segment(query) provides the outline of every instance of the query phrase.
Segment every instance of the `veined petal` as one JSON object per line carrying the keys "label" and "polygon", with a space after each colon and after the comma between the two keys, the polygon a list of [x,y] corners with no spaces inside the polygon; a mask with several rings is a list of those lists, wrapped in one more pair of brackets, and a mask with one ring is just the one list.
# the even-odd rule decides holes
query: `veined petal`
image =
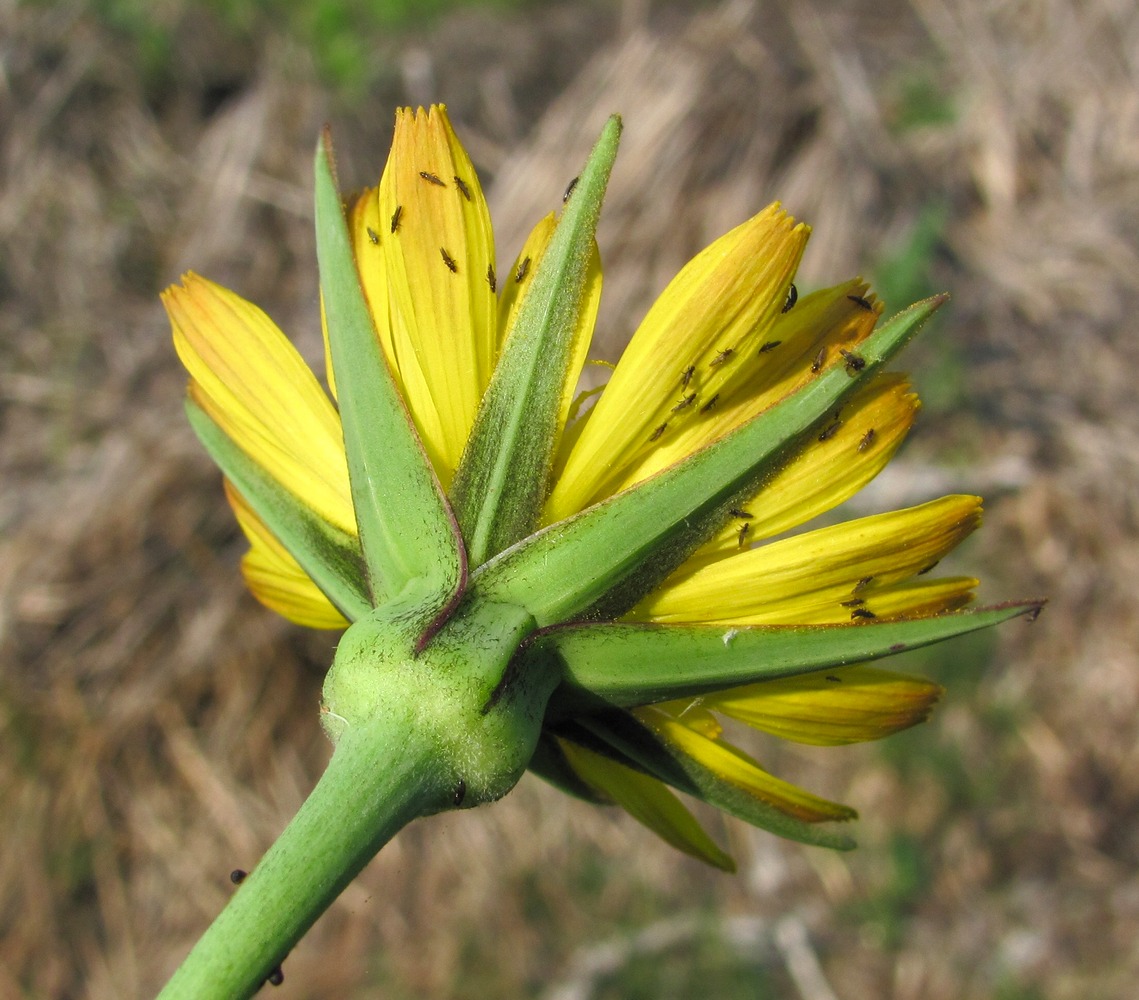
{"label": "veined petal", "polygon": [[398,110],[392,149],[377,193],[379,234],[388,277],[391,348],[390,361],[399,372],[406,400],[444,488],[457,466],[494,364],[497,339],[496,300],[490,284],[494,269],[493,239],[487,206],[472,163],[451,128],[444,106],[438,105],[426,111]]}
{"label": "veined petal", "polygon": [[807,823],[850,820],[858,814],[850,807],[823,799],[771,775],[739,749],[724,742],[706,737],[656,706],[634,709],[632,714],[660,738],[744,793],[777,809],[787,815]]}
{"label": "veined petal", "polygon": [[182,286],[171,286],[161,295],[172,324],[175,347],[191,377],[190,394],[195,401],[248,456],[297,498],[327,522],[348,533],[356,534],[340,421],[330,401],[297,351],[263,311],[226,289],[192,273],[184,276]]}
{"label": "veined petal", "polygon": [[317,629],[337,629],[347,627],[348,621],[332,604],[275,536],[270,531],[229,481],[224,480],[225,492],[239,525],[251,547],[242,560],[243,576],[250,591],[262,604],[296,624]]}
{"label": "veined petal", "polygon": [[557,521],[613,493],[626,474],[659,440],[682,393],[700,392],[710,402],[730,372],[729,360],[758,351],[781,308],[810,230],[773,205],[713,243],[684,267],[651,308],[626,349],[553,490],[547,509],[547,521]]}
{"label": "veined petal", "polygon": [[[753,338],[747,348],[708,368],[698,366],[680,398],[671,407],[666,428],[638,462],[628,467],[624,478],[612,486],[615,493],[644,480],[731,432],[806,384],[824,368],[844,362],[844,355],[855,359],[857,346],[872,333],[882,307],[873,297],[868,298],[866,285],[858,279],[804,296],[793,309],[778,315],[761,338]],[[758,351],[753,339],[763,339]]]}
{"label": "veined petal", "polygon": [[586,783],[616,804],[675,848],[725,871],[735,872],[735,864],[732,858],[717,847],[692,814],[664,784],[657,780],[565,739],[559,739],[558,743],[569,764]]}
{"label": "veined petal", "polygon": [[691,566],[735,552],[753,543],[782,533],[838,506],[858,492],[886,466],[912,426],[920,404],[904,376],[888,372],[875,379],[851,399],[834,420],[819,433],[823,439],[803,449],[769,481],[753,499],[740,505],[719,535],[693,554]]}
{"label": "veined petal", "polygon": [[975,577],[946,577],[927,579],[914,579],[878,588],[871,584],[862,592],[866,603],[850,612],[855,616],[860,610],[869,612],[878,618],[890,618],[928,616],[958,610],[972,601],[979,582]]}
{"label": "veined petal", "polygon": [[925,570],[953,548],[980,524],[981,498],[969,496],[950,496],[908,509],[876,515],[820,529],[733,554],[693,570],[682,569],[629,614],[629,620],[667,622],[721,622],[729,624],[803,624],[822,623],[877,616],[868,605],[873,588],[886,588]]}
{"label": "veined petal", "polygon": [[863,666],[852,666],[748,685],[702,697],[702,708],[723,714],[784,739],[814,745],[838,745],[875,740],[910,727],[925,720],[944,690],[929,680]]}

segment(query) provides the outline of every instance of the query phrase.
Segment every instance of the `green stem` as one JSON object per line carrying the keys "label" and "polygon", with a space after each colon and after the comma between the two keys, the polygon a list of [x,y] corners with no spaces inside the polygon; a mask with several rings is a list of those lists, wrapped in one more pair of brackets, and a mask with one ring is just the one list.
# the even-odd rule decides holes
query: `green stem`
{"label": "green stem", "polygon": [[327,769],[296,816],[242,884],[160,994],[160,999],[227,1000],[252,996],[310,926],[387,841],[411,820],[449,806],[449,793],[432,762],[433,747],[407,725],[382,720],[347,729],[340,738]]}

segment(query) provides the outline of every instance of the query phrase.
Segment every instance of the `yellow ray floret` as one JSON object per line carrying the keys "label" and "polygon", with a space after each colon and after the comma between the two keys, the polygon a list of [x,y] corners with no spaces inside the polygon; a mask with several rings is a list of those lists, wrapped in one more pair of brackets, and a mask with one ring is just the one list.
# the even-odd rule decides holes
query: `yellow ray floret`
{"label": "yellow ray floret", "polygon": [[784,739],[818,745],[838,745],[878,739],[925,721],[943,690],[931,681],[864,666],[853,666],[747,685],[709,695],[700,700],[703,708],[723,714]]}
{"label": "yellow ray floret", "polygon": [[[710,622],[732,624],[804,624],[847,621],[879,616],[875,606],[878,592],[889,594],[889,588],[931,567],[980,524],[981,498],[970,496],[952,496],[908,509],[875,515],[816,530],[729,555],[691,570],[681,569],[629,614],[630,620],[666,622]],[[951,581],[954,595],[972,581]],[[923,596],[916,603],[923,606],[928,603]],[[896,605],[888,613],[898,613]]]}
{"label": "yellow ray floret", "polygon": [[852,358],[859,343],[872,332],[881,307],[866,297],[866,287],[862,282],[854,281],[802,297],[793,309],[777,313],[725,359],[723,351],[706,361],[695,360],[681,371],[678,387],[674,387],[671,406],[649,436],[654,445],[612,485],[614,491],[625,489],[672,465],[741,426],[805,384],[830,365],[844,362],[843,350]]}
{"label": "yellow ray floret", "polygon": [[592,788],[619,806],[675,848],[729,872],[735,870],[734,860],[716,846],[691,813],[667,787],[659,781],[567,740],[559,739],[558,743],[570,766]]}
{"label": "yellow ray floret", "polygon": [[228,290],[194,274],[186,274],[181,286],[171,286],[161,295],[173,327],[175,348],[191,377],[190,395],[235,443],[281,485],[321,517],[341,530],[355,535],[356,529],[339,419],[332,404],[297,351],[263,311]]}
{"label": "yellow ray floret", "polygon": [[227,479],[225,492],[240,527],[251,547],[242,560],[242,574],[252,594],[262,603],[280,615],[302,626],[319,629],[337,629],[346,627],[348,622],[309,577],[295,559],[271,532]]}
{"label": "yellow ray floret", "polygon": [[779,313],[809,232],[774,204],[712,244],[686,265],[651,308],[620,359],[610,381],[568,457],[548,503],[546,519],[556,521],[610,495],[645,454],[655,449],[668,425],[687,369],[703,373],[704,408],[730,378],[734,360],[759,351],[769,327]]}
{"label": "yellow ray floret", "polygon": [[730,521],[716,537],[695,553],[686,568],[729,554],[789,530],[827,512],[854,495],[883,469],[905,438],[919,409],[919,401],[904,376],[890,373],[879,376],[855,394],[844,408],[832,416],[793,458],[751,498],[734,507]]}
{"label": "yellow ray floret", "polygon": [[773,776],[737,748],[719,739],[710,738],[660,706],[636,708],[631,713],[665,742],[746,794],[792,817],[810,823],[853,819],[857,813],[849,807],[823,799]]}
{"label": "yellow ray floret", "polygon": [[[376,195],[378,209],[361,213],[372,221],[386,269],[388,296],[387,316],[373,316],[392,365],[400,372],[406,400],[444,487],[449,483],[471,430],[478,405],[493,370],[497,340],[494,246],[488,210],[474,167],[454,133],[442,105],[427,111],[404,109],[397,113],[393,146]],[[357,240],[357,249],[368,250]]]}

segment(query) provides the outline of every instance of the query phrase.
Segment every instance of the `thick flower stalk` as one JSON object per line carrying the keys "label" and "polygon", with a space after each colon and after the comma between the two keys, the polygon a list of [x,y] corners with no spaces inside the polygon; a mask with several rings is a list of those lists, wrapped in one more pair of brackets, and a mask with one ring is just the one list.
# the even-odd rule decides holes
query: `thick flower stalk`
{"label": "thick flower stalk", "polygon": [[980,521],[980,499],[961,495],[842,523],[798,529],[846,501],[884,467],[910,429],[919,405],[905,378],[884,368],[943,299],[921,302],[879,326],[882,306],[859,279],[800,296],[792,281],[809,232],[774,204],[714,242],[683,269],[648,312],[602,390],[579,392],[602,285],[595,229],[621,126],[613,118],[559,211],[541,220],[509,267],[499,267],[481,185],[442,108],[398,112],[392,153],[378,187],[341,202],[326,139],[316,158],[317,233],[326,346],[327,392],[277,327],[254,305],[192,273],[164,294],[178,352],[190,374],[188,412],[194,428],[225,474],[227,495],[250,545],[242,569],[255,596],[299,624],[345,630],[323,690],[322,717],[335,748],[328,770],[301,811],[168,986],[166,996],[237,997],[256,989],[315,918],[390,836],[414,817],[496,800],[529,769],[582,798],[621,806],[676,847],[725,870],[734,864],[676,795],[679,791],[783,836],[816,845],[851,846],[839,825],[856,813],[778,778],[729,740],[724,720],[804,743],[835,745],[880,738],[925,719],[941,689],[868,662],[1034,611],[1038,603],[965,610],[977,581],[929,573]]}

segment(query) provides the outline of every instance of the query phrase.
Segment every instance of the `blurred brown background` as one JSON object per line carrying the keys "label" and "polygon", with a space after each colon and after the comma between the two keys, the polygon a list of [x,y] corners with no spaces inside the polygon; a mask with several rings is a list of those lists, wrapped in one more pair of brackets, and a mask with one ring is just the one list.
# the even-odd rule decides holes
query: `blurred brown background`
{"label": "blurred brown background", "polygon": [[235,568],[243,548],[212,469],[181,416],[182,378],[155,293],[191,266],[261,304],[314,357],[320,355],[310,212],[310,156],[320,124],[332,122],[346,184],[374,183],[386,154],[394,105],[444,100],[488,187],[504,259],[536,216],[555,206],[607,113],[621,110],[628,126],[599,235],[607,272],[600,350],[612,356],[665,281],[700,246],[776,197],[815,227],[799,288],[867,273],[891,308],[945,288],[955,300],[906,358],[927,406],[901,458],[855,506],[857,513],[962,490],[985,493],[988,522],[958,561],[984,577],[983,599],[1050,595],[1044,616],[909,661],[950,687],[934,722],[879,746],[823,751],[761,745],[772,769],[860,808],[859,851],[839,857],[710,818],[742,864],[733,878],[688,862],[622,816],[569,800],[530,778],[496,807],[417,823],[388,847],[288,959],[280,998],[840,998],[1115,998],[1131,995],[1139,972],[1139,666],[1136,662],[1139,492],[1139,18],[1130,0],[861,0],[487,4],[384,5],[214,3],[3,3],[0,14],[0,997],[113,998],[153,994],[230,892],[229,869],[252,866],[309,790],[328,753],[315,706],[336,636],[302,632],[262,610],[244,593]]}

